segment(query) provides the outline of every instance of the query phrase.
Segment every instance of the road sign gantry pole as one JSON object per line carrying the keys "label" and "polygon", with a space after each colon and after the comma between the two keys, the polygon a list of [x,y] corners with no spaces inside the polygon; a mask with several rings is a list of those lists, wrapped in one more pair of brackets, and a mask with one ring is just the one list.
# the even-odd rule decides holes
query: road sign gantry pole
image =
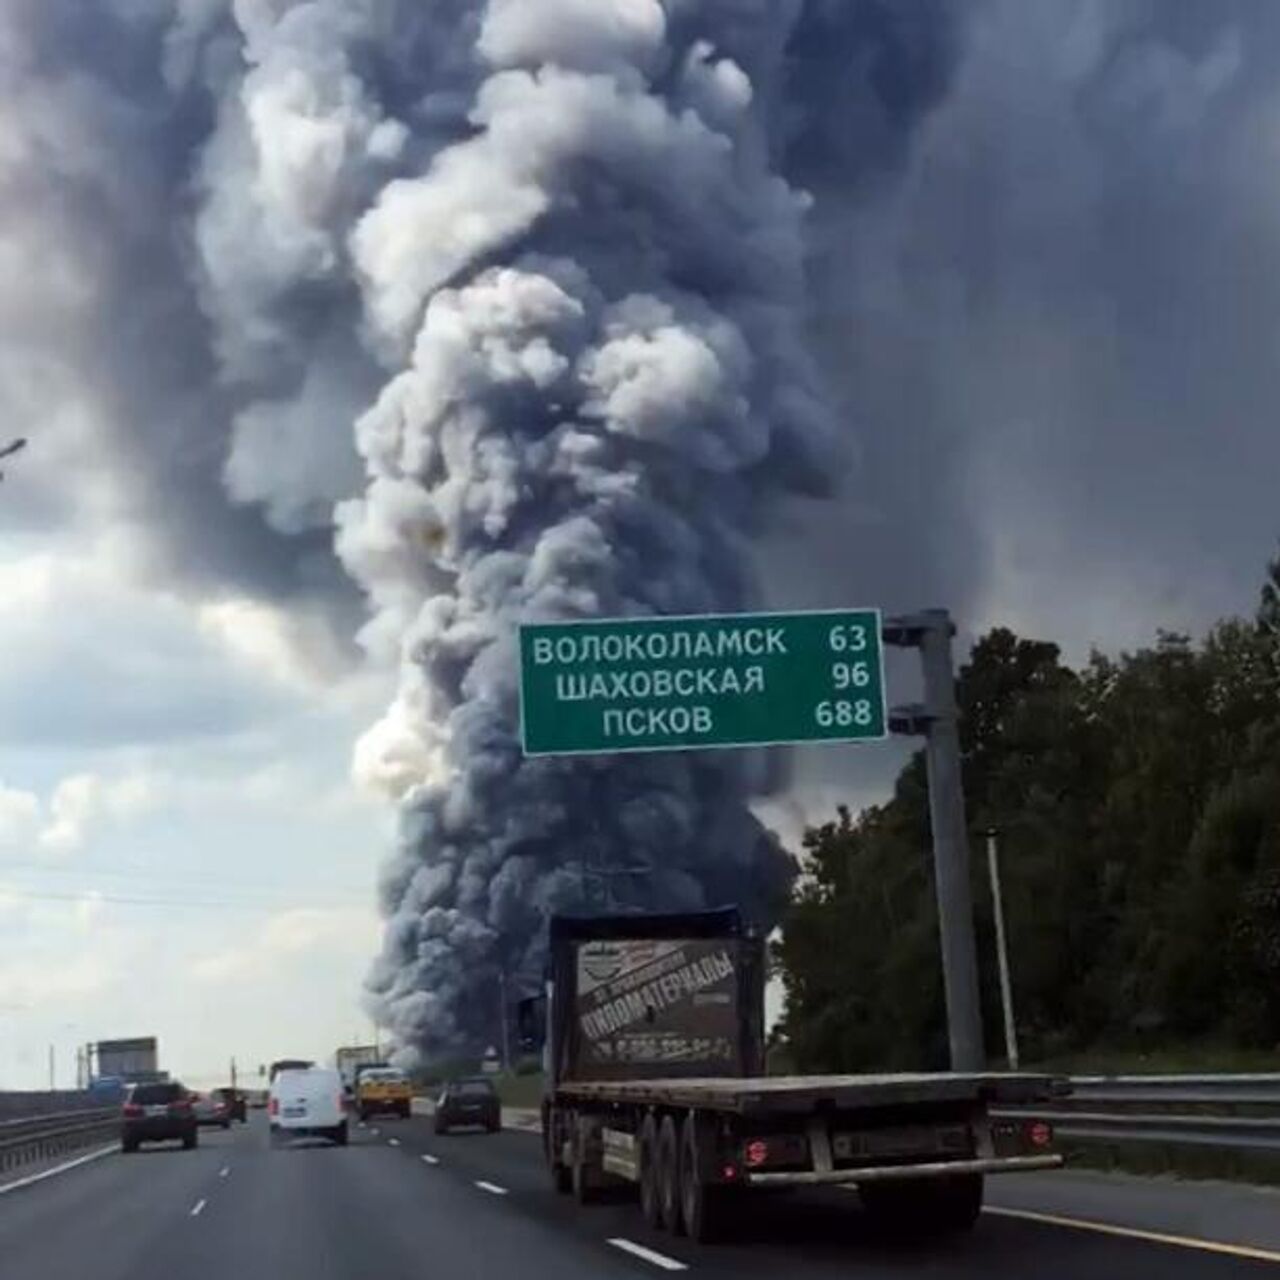
{"label": "road sign gantry pole", "polygon": [[962,783],[952,644],[955,627],[947,610],[933,609],[886,619],[881,633],[885,644],[920,650],[925,704],[891,709],[888,727],[895,733],[924,735],[935,879],[951,1063],[953,1071],[981,1071],[985,1064],[966,822]]}

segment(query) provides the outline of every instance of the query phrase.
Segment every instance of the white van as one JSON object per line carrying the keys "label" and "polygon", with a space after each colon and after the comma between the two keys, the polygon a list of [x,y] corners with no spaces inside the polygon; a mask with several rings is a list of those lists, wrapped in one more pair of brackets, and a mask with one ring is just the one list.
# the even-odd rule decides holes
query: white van
{"label": "white van", "polygon": [[271,1082],[268,1103],[272,1142],[291,1137],[316,1136],[327,1138],[339,1145],[347,1145],[348,1129],[342,1078],[336,1068],[312,1067],[305,1069],[288,1069],[280,1071]]}

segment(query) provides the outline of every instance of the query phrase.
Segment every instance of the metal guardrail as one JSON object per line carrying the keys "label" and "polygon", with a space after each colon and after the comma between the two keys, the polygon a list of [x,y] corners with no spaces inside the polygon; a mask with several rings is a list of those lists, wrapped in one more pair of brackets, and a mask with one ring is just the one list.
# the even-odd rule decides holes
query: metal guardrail
{"label": "metal guardrail", "polygon": [[27,1164],[71,1154],[89,1147],[102,1144],[119,1133],[120,1113],[116,1106],[50,1114],[0,1122],[0,1172],[6,1172]]}
{"label": "metal guardrail", "polygon": [[[1218,1074],[1083,1076],[1070,1078],[1071,1093],[1034,1113],[1052,1122],[1059,1137],[1097,1142],[1143,1142],[1280,1153],[1280,1073]],[[1003,1108],[993,1114],[1011,1119],[1026,1112]]]}

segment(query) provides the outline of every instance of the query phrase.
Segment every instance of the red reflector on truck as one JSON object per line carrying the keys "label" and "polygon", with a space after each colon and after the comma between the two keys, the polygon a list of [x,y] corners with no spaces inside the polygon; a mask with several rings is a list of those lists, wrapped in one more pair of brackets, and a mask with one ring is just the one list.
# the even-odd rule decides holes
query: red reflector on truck
{"label": "red reflector on truck", "polygon": [[1046,1147],[1053,1141],[1053,1127],[1047,1122],[1041,1120],[1033,1122],[1027,1126],[1027,1135],[1031,1144],[1036,1147]]}
{"label": "red reflector on truck", "polygon": [[745,1162],[750,1167],[758,1167],[763,1165],[767,1162],[769,1154],[767,1143],[762,1140],[754,1140],[747,1143],[745,1149]]}
{"label": "red reflector on truck", "polygon": [[722,1177],[724,1181],[729,1182],[735,1181],[738,1176],[738,1170],[736,1166],[732,1164],[726,1163],[722,1168]]}

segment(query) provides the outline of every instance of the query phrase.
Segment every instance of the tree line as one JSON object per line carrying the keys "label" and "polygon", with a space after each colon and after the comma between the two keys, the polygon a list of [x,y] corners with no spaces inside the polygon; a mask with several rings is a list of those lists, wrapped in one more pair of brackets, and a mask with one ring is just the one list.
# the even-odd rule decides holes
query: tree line
{"label": "tree line", "polygon": [[[994,1062],[1003,1052],[990,897],[980,839],[985,828],[998,828],[1015,1006],[1024,1060],[1031,1062],[1105,1048],[1122,1050],[1197,1043],[1254,1048],[1280,1047],[1280,563],[1270,563],[1254,614],[1221,620],[1198,643],[1182,633],[1161,632],[1155,645],[1114,658],[1095,652],[1078,671],[1063,663],[1058,646],[998,628],[978,640],[958,679],[964,786],[973,837],[972,869],[987,1047]],[[788,1000],[777,1035],[798,1070],[946,1067],[947,1049],[923,752],[900,771],[891,800],[853,815],[847,808],[804,835],[804,872],[789,907],[776,953]]]}

